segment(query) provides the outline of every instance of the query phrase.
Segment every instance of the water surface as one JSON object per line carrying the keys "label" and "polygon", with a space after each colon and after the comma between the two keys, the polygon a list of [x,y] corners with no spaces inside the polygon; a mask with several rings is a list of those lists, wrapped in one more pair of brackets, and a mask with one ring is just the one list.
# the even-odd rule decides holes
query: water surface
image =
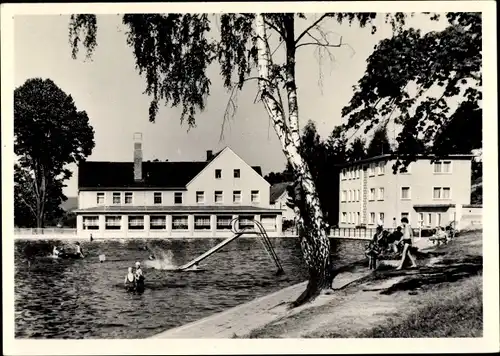
{"label": "water surface", "polygon": [[[168,329],[185,324],[308,279],[302,259],[298,240],[291,238],[271,239],[286,274],[275,276],[276,267],[259,242],[253,238],[241,238],[229,244],[215,254],[200,263],[200,271],[178,272],[167,269],[173,266],[179,266],[193,259],[221,241],[220,239],[112,240],[81,243],[86,258],[81,260],[60,260],[48,258],[54,244],[62,244],[56,241],[15,241],[15,338],[145,338]],[[345,264],[362,258],[365,242],[357,240],[333,240],[332,249],[337,264]],[[136,261],[142,262],[146,278],[146,291],[142,296],[124,293],[123,283],[128,267],[132,267]],[[143,248],[147,246],[163,259],[161,263],[148,261],[149,252]],[[98,257],[101,253],[106,255],[106,262],[100,263]]]}

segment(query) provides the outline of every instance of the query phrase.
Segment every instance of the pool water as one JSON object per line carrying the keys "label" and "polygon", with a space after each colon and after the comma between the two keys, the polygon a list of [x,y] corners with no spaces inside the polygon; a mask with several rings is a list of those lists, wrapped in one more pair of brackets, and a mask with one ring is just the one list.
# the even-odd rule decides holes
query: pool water
{"label": "pool water", "polygon": [[[282,262],[285,274],[276,276],[276,267],[258,240],[253,238],[239,238],[200,263],[198,271],[177,272],[170,269],[188,262],[217,244],[221,239],[113,240],[81,243],[86,258],[81,260],[59,260],[48,257],[57,241],[15,241],[15,338],[54,338],[65,339],[114,338],[133,339],[149,337],[165,330],[191,322],[307,279],[307,272],[302,260],[299,241],[293,238],[271,239],[277,254]],[[364,242],[357,240],[332,240],[332,250],[336,264],[344,264],[363,258]],[[132,267],[136,261],[141,261],[146,279],[146,289],[143,295],[126,294],[123,285],[128,267]],[[162,260],[149,261],[150,250]],[[106,254],[106,261],[100,264],[99,259],[100,254]]]}

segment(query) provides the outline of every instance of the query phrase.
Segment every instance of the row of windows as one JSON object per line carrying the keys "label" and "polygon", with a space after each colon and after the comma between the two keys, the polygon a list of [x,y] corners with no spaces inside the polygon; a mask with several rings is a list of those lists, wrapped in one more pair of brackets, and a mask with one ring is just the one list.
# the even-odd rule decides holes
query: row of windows
{"label": "row of windows", "polygon": [[[119,192],[112,192],[112,201],[113,205],[120,205],[122,201],[122,194],[124,198],[123,200],[125,204],[133,204],[133,192],[127,192],[123,193]],[[153,200],[154,204],[163,204],[163,196],[162,192],[153,192]],[[224,203],[224,196],[223,191],[214,191],[214,199],[215,203]],[[251,203],[258,203],[260,200],[260,195],[258,190],[251,190]],[[205,200],[205,192],[201,191],[196,191],[196,203],[204,204]],[[174,204],[183,204],[183,192],[174,192]],[[233,191],[233,203],[241,203],[242,199],[242,191]],[[98,192],[96,196],[98,206],[99,205],[104,205],[105,199],[105,192]]]}
{"label": "row of windows", "polygon": [[[358,188],[358,190],[345,190],[341,192],[341,202],[359,202],[361,198],[361,192]],[[433,200],[446,200],[451,199],[451,187],[433,187]],[[377,188],[370,188],[368,198],[369,201],[376,201],[374,200],[383,201],[384,199],[384,195],[385,191],[383,187]],[[411,200],[411,192],[410,187],[401,187],[401,194],[400,196],[402,200]]]}
{"label": "row of windows", "polygon": [[[427,226],[441,226],[446,225],[446,218],[444,213],[438,213],[431,212],[427,213],[419,213],[419,218],[418,225]],[[360,218],[360,212],[343,212],[341,216],[341,222],[345,224],[360,225],[361,221]],[[385,216],[385,212],[379,212],[378,214],[375,212],[370,212],[368,216],[368,224],[372,225],[379,221],[384,222]],[[405,217],[411,222],[410,218],[410,214],[407,212],[402,212],[400,217],[401,219]],[[450,215],[450,221],[454,220],[453,212]],[[378,219],[376,222],[376,218]]]}
{"label": "row of windows", "polygon": [[[341,180],[347,180],[360,179],[361,177],[362,166],[355,166],[357,167],[344,168],[341,173]],[[385,170],[386,162],[380,162],[378,163],[371,163],[368,167],[368,175],[370,176],[381,175],[385,175]]]}
{"label": "row of windows", "polygon": [[[356,167],[344,168],[341,172],[341,180],[346,180],[359,179],[361,176],[362,166],[358,166]],[[438,161],[433,163],[433,172],[436,174],[452,174],[452,161]],[[385,175],[385,162],[380,162],[378,163],[373,163],[369,164],[367,171],[369,176],[372,177],[376,175]],[[410,173],[410,165],[408,165],[406,173]]]}
{"label": "row of windows", "polygon": [[[222,179],[222,169],[215,169],[215,178],[218,179]],[[233,177],[236,178],[240,178],[241,176],[241,174],[240,169],[234,169],[233,172]]]}
{"label": "row of windows", "polygon": [[[343,212],[341,218],[341,223],[348,224],[356,225],[360,225],[361,223],[361,219],[360,212]],[[369,219],[368,223],[371,224],[375,224],[376,213],[374,212],[370,212],[369,215]],[[382,222],[384,222],[385,216],[384,212],[379,212],[378,215],[378,220]]]}
{"label": "row of windows", "polygon": [[[212,230],[210,215],[194,215],[194,230]],[[167,218],[164,214],[157,216],[150,216],[149,228],[152,230],[166,230],[167,226]],[[119,215],[115,216],[105,216],[105,230],[122,230],[122,216]],[[172,215],[172,230],[188,230],[188,215]],[[144,230],[145,226],[145,219],[143,215],[135,216],[128,216],[128,230]],[[233,219],[233,215],[218,215],[216,218],[216,230],[230,230],[232,227],[231,222]],[[99,230],[99,216],[83,216],[83,230]],[[266,230],[274,231],[276,228],[276,215],[265,216],[264,214],[261,218],[261,223],[265,226]],[[249,215],[247,216],[239,216],[239,229],[250,228],[254,226],[253,222],[254,216]]]}

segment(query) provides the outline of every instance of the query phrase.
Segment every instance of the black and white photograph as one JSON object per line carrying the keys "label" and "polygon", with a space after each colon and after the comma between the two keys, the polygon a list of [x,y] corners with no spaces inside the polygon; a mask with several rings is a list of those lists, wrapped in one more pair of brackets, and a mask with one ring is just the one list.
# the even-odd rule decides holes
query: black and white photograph
{"label": "black and white photograph", "polygon": [[[7,354],[57,354],[63,350],[38,348],[37,341],[155,340],[162,353],[180,354],[173,345],[197,346],[192,339],[266,342],[282,340],[277,352],[298,352],[291,340],[304,339],[303,350],[331,341],[328,353],[361,351],[362,342],[406,340],[400,352],[445,351],[445,341],[453,352],[499,350],[498,291],[498,195],[495,2],[399,2],[289,3],[225,3],[77,4],[2,5],[2,188],[4,335],[12,343]],[[91,350],[78,343],[63,354],[123,354],[127,348]]]}

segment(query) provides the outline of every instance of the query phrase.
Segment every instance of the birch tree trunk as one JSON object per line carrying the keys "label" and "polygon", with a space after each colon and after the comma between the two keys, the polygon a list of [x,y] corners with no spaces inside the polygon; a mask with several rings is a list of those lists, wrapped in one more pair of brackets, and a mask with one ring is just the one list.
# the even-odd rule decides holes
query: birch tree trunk
{"label": "birch tree trunk", "polygon": [[303,255],[309,271],[309,282],[307,288],[294,304],[299,305],[317,296],[322,289],[330,288],[332,280],[330,254],[330,244],[320,204],[313,179],[308,166],[299,151],[301,142],[298,123],[299,117],[297,95],[295,81],[295,48],[293,32],[293,21],[287,25],[290,27],[287,40],[287,55],[286,78],[287,102],[289,111],[288,126],[285,117],[285,113],[278,100],[277,89],[270,78],[269,71],[272,62],[266,35],[266,29],[263,14],[257,14],[255,20],[255,26],[257,38],[259,85],[262,100],[275,129],[285,155],[295,173],[297,182],[300,189],[302,202],[298,217],[299,233]]}

